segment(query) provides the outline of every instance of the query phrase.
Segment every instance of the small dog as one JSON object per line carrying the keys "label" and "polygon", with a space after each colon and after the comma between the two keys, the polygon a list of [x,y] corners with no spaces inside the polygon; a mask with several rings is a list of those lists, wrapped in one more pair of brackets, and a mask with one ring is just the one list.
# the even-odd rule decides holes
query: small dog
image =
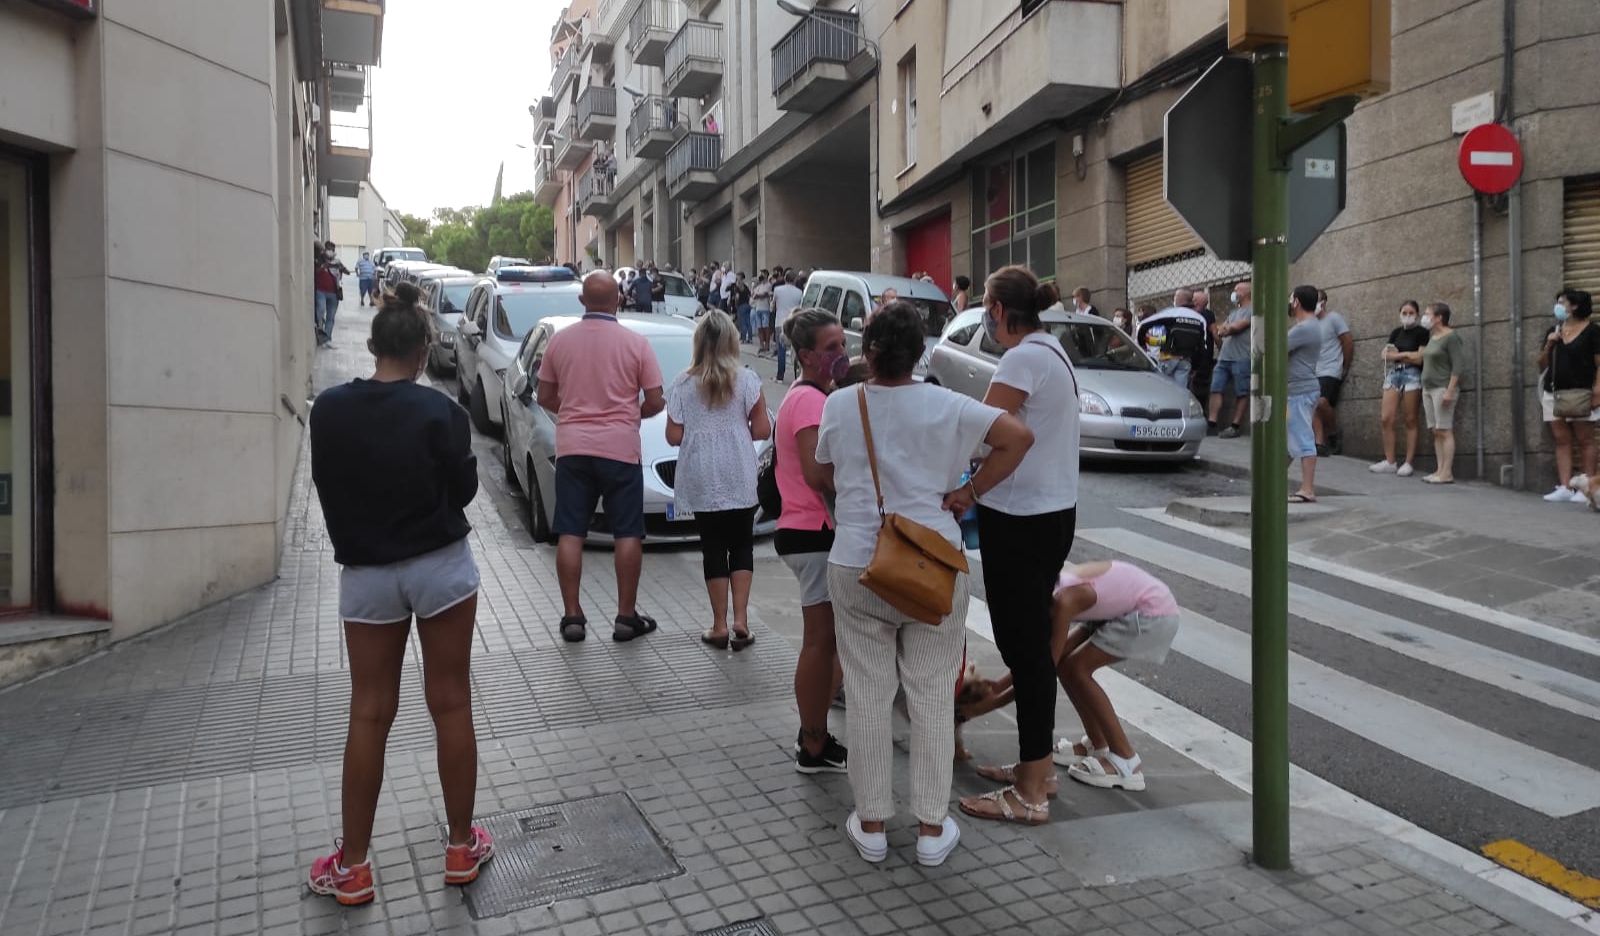
{"label": "small dog", "polygon": [[1591,511],[1600,512],[1600,479],[1592,479],[1588,476],[1583,474],[1576,474],[1570,479],[1569,486],[1573,491],[1583,494],[1587,497],[1589,507]]}
{"label": "small dog", "polygon": [[[970,719],[987,713],[997,707],[993,701],[999,691],[996,681],[983,678],[975,663],[966,662],[958,679],[954,695],[955,715],[954,733],[955,747],[954,761],[959,762],[970,760],[973,755],[965,748],[962,736],[962,724]],[[909,720],[906,698],[903,690],[897,693],[893,707],[897,713]]]}

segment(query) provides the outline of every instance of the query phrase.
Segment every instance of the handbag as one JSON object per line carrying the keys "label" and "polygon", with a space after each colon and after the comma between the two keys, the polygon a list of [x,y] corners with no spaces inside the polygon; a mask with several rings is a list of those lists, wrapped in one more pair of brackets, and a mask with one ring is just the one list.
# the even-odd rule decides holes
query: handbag
{"label": "handbag", "polygon": [[[1592,408],[1592,388],[1554,389],[1554,406],[1553,415],[1560,419],[1586,419],[1590,417]],[[1551,351],[1550,365],[1552,385],[1554,384],[1556,362],[1560,349],[1555,347]]]}
{"label": "handbag", "polygon": [[969,571],[965,555],[938,531],[897,514],[885,512],[864,384],[858,387],[858,399],[869,464],[873,480],[881,523],[872,557],[857,581],[891,606],[914,620],[936,626],[951,613],[957,575]]}

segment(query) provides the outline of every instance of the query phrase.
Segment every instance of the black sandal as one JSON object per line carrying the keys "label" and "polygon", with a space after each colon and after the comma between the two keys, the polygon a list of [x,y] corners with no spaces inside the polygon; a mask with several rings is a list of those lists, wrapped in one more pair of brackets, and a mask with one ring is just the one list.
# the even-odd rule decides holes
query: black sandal
{"label": "black sandal", "polygon": [[730,639],[726,630],[719,635],[712,630],[707,630],[701,636],[701,642],[718,650],[725,650],[729,647]]}
{"label": "black sandal", "polygon": [[586,633],[586,618],[582,615],[576,616],[562,616],[559,627],[563,639],[567,642],[575,643],[585,641]]}
{"label": "black sandal", "polygon": [[637,611],[633,616],[626,617],[619,615],[615,618],[615,624],[613,638],[615,642],[627,642],[655,631],[658,625],[654,619]]}
{"label": "black sandal", "polygon": [[747,630],[741,632],[735,628],[732,633],[732,638],[730,644],[733,651],[740,651],[754,644],[755,640],[754,636]]}

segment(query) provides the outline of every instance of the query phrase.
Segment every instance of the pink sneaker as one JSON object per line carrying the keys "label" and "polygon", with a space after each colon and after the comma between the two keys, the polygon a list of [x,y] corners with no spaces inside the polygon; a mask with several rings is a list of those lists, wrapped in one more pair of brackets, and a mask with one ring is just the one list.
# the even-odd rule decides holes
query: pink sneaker
{"label": "pink sneaker", "polygon": [[342,840],[336,840],[336,850],[331,854],[315,860],[311,867],[308,880],[309,888],[316,894],[334,896],[340,905],[357,906],[373,901],[375,893],[370,859],[362,864],[350,867],[343,867],[343,845]]}
{"label": "pink sneaker", "polygon": [[482,865],[492,859],[494,854],[493,839],[483,827],[473,826],[471,830],[471,841],[461,845],[447,845],[445,852],[445,884],[450,885],[467,885],[476,879]]}

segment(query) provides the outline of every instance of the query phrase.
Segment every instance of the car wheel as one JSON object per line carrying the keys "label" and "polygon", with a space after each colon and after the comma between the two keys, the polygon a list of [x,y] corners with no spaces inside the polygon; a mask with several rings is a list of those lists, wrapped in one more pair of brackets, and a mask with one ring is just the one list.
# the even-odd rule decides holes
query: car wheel
{"label": "car wheel", "polygon": [[507,477],[508,483],[511,487],[515,488],[519,486],[514,470],[511,454],[511,444],[509,434],[509,425],[508,416],[504,406],[502,406],[502,442],[501,446],[502,466]]}
{"label": "car wheel", "polygon": [[494,427],[487,413],[485,388],[480,377],[476,383],[469,402],[469,411],[474,425],[478,430],[486,435],[493,435]]}
{"label": "car wheel", "polygon": [[528,513],[525,519],[532,537],[536,543],[547,543],[553,540],[552,532],[540,489],[540,485],[531,459],[527,466],[529,481],[529,492],[526,500]]}

